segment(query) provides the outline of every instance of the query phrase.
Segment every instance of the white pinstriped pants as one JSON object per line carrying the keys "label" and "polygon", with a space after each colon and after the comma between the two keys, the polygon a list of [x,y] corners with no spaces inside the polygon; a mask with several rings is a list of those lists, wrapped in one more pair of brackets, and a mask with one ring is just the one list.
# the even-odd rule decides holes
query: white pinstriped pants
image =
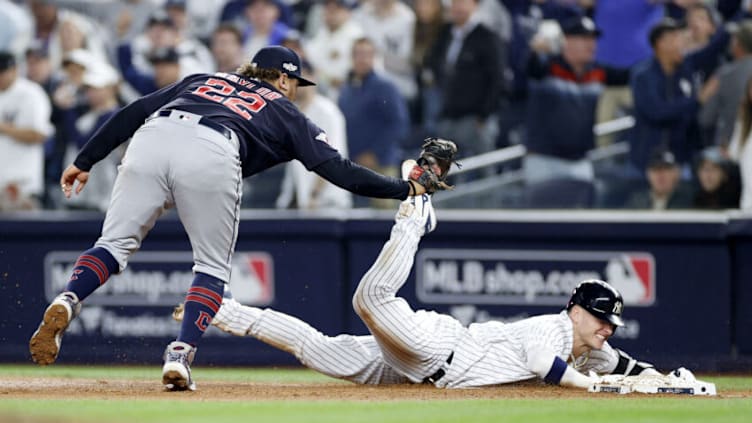
{"label": "white pinstriped pants", "polygon": [[445,365],[448,357],[454,350],[458,341],[466,331],[458,321],[450,316],[422,310],[415,312],[404,298],[396,296],[397,291],[404,285],[412,267],[425,222],[416,216],[399,217],[392,229],[390,238],[372,266],[361,280],[353,298],[353,306],[379,344],[386,363],[415,383],[419,383]]}

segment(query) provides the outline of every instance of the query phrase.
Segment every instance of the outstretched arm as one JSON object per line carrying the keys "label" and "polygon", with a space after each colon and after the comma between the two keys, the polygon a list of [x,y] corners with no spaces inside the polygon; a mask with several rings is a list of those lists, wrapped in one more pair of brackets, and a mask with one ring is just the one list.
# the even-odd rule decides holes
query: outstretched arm
{"label": "outstretched arm", "polygon": [[539,348],[528,351],[527,362],[528,368],[542,379],[548,383],[570,387],[583,388],[587,389],[591,385],[598,381],[594,378],[582,374],[570,366],[550,349],[546,348]]}

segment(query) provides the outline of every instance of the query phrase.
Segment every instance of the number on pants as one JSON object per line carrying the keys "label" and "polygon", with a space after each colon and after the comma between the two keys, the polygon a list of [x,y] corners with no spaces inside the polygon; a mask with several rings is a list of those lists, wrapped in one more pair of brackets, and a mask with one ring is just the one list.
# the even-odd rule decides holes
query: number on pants
{"label": "number on pants", "polygon": [[252,119],[251,113],[257,113],[266,106],[266,102],[261,96],[256,93],[247,91],[238,91],[227,82],[221,79],[210,78],[202,85],[191,93],[212,101],[222,104],[245,119],[248,120]]}

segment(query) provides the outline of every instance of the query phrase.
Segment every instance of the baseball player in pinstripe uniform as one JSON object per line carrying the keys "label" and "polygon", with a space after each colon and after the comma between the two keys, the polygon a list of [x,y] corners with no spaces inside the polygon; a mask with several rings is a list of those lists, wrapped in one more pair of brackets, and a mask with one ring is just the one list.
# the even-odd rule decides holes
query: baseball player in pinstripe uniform
{"label": "baseball player in pinstripe uniform", "polygon": [[231,260],[236,240],[243,178],[260,172],[276,164],[296,159],[327,180],[354,193],[371,197],[401,199],[425,192],[430,171],[417,175],[415,182],[386,177],[351,162],[329,146],[325,133],[302,114],[292,102],[299,86],[315,85],[301,76],[299,56],[286,47],[274,46],[261,49],[250,62],[233,73],[197,74],[139,99],[119,111],[95,133],[61,177],[61,186],[66,196],[80,192],[88,180],[91,167],[124,142],[131,140],[119,171],[99,241],[79,257],[65,290],[49,305],[37,330],[30,339],[30,351],[34,362],[44,365],[53,363],[59,354],[61,339],[71,320],[79,313],[82,301],[108,280],[111,274],[121,272],[162,213],[174,206],[188,234],[194,253],[194,279],[186,297],[184,321],[177,339],[166,347],[162,382],[170,390],[194,390],[195,386],[190,371],[197,344],[220,306],[225,284],[230,278]]}
{"label": "baseball player in pinstripe uniform", "polygon": [[[476,323],[466,327],[450,316],[426,310],[413,311],[405,299],[395,296],[409,275],[421,236],[435,228],[436,220],[429,195],[408,198],[401,204],[390,237],[373,265],[361,280],[353,299],[355,309],[371,331],[371,336],[340,335],[335,337],[326,336],[301,320],[273,310],[243,306],[231,298],[225,298],[212,324],[229,333],[240,336],[250,336],[295,355],[303,364],[324,374],[362,384],[431,383],[438,387],[457,388],[486,386],[514,382],[538,377],[550,383],[585,389],[599,379],[588,374],[658,374],[652,365],[638,361],[607,343],[617,326],[623,325],[621,317],[623,303],[619,293],[604,281],[586,280],[577,285],[565,310],[557,314],[542,315],[507,324],[496,322]],[[175,317],[179,320],[181,312],[178,307]]]}

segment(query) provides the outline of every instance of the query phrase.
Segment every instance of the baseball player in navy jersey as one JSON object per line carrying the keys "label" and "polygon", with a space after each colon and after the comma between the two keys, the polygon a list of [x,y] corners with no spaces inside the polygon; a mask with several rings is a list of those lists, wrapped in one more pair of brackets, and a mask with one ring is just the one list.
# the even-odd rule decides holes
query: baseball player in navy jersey
{"label": "baseball player in navy jersey", "polygon": [[[658,374],[652,365],[638,361],[608,344],[607,340],[622,323],[621,316],[623,304],[620,294],[607,283],[597,280],[585,280],[576,287],[565,310],[557,314],[542,315],[507,324],[493,321],[465,326],[450,316],[426,310],[413,311],[407,302],[396,294],[409,275],[421,236],[435,228],[436,220],[429,195],[408,198],[401,204],[391,236],[373,265],[361,280],[353,299],[354,308],[369,328],[371,336],[340,335],[335,337],[326,336],[299,319],[273,310],[244,306],[231,298],[225,298],[212,324],[229,333],[239,336],[250,336],[295,355],[303,364],[324,374],[362,384],[431,383],[438,387],[455,388],[476,387],[509,383],[538,377],[550,383],[584,389],[600,380],[588,374]],[[179,306],[174,315],[179,321],[182,311]]]}
{"label": "baseball player in navy jersey", "polygon": [[194,256],[194,279],[186,297],[185,316],[177,339],[166,347],[162,382],[170,390],[195,390],[190,368],[199,340],[220,306],[225,284],[230,278],[230,264],[236,241],[243,178],[253,175],[279,163],[296,159],[327,180],[354,193],[370,197],[402,199],[425,192],[425,184],[387,177],[352,163],[328,145],[325,133],[303,115],[292,102],[299,86],[315,85],[301,76],[299,57],[289,48],[275,46],[261,49],[250,62],[233,73],[197,74],[137,100],[122,109],[95,133],[61,177],[61,186],[67,198],[83,189],[89,177],[89,169],[118,146],[131,139],[116,180],[100,239],[79,257],[66,288],[46,309],[42,321],[30,340],[30,351],[34,361],[43,365],[54,363],[59,352],[62,335],[72,319],[79,313],[82,301],[114,274],[122,271],[158,218],[166,209],[174,207],[189,236]]}

